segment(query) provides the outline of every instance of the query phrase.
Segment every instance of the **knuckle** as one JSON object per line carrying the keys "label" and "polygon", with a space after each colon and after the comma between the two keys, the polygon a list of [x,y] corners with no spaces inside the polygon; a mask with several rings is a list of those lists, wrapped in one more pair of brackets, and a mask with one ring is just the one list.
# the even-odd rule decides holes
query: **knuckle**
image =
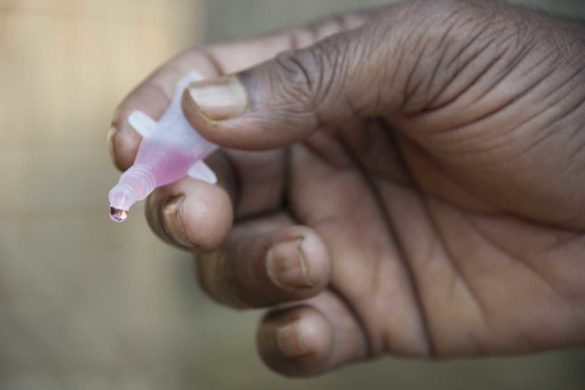
{"label": "knuckle", "polygon": [[271,80],[274,86],[278,86],[281,88],[278,91],[283,94],[292,101],[298,101],[304,104],[311,104],[313,97],[313,89],[318,77],[315,73],[315,66],[306,62],[306,56],[301,55],[299,51],[287,51],[278,55],[275,59],[276,68],[274,73],[274,77]]}
{"label": "knuckle", "polygon": [[222,248],[211,253],[199,256],[196,260],[196,274],[199,286],[210,297],[218,303],[236,308],[243,308],[248,306],[240,296],[239,292],[237,287],[238,283],[230,269],[229,255],[227,251]]}
{"label": "knuckle", "polygon": [[390,17],[386,24],[393,29],[399,43],[399,54],[408,65],[403,71],[404,105],[416,110],[434,106],[437,100],[452,101],[452,98],[443,96],[449,84],[471,82],[485,76],[488,70],[496,67],[515,53],[526,51],[525,47],[530,45],[534,34],[527,29],[526,21],[517,15],[515,7],[488,0],[416,0],[402,5],[402,11]]}
{"label": "knuckle", "polygon": [[339,61],[340,54],[337,45],[326,45],[319,44],[310,48],[299,50],[283,52],[275,58],[276,68],[272,79],[273,85],[278,86],[277,91],[285,95],[286,101],[297,102],[304,109],[314,109],[319,106],[328,98]]}

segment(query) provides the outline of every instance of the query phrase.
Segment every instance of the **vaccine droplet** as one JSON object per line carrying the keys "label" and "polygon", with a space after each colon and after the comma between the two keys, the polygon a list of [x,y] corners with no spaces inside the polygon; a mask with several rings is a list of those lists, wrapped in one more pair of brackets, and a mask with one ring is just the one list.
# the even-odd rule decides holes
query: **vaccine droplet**
{"label": "vaccine droplet", "polygon": [[117,209],[113,207],[110,207],[109,214],[112,221],[117,222],[123,222],[127,219],[128,215],[128,211],[126,210]]}

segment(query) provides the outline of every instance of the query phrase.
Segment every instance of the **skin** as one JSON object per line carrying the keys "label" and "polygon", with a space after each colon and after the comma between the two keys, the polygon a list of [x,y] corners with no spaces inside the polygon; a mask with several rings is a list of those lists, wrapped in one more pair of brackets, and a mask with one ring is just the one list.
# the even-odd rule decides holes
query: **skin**
{"label": "skin", "polygon": [[257,336],[259,353],[269,367],[287,376],[317,375],[343,365],[388,354],[434,358],[520,354],[585,344],[585,71],[585,29],[579,24],[494,1],[415,1],[354,13],[250,40],[193,49],[167,62],[121,103],[108,138],[116,167],[124,170],[132,163],[140,138],[125,121],[129,113],[138,108],[157,118],[164,111],[178,79],[193,68],[210,80],[191,86],[198,90],[217,83],[245,89],[212,115],[186,91],[183,107],[190,121],[206,137],[225,149],[208,159],[221,181],[216,187],[189,178],[154,192],[147,202],[147,218],[155,233],[167,241],[196,253],[197,277],[203,289],[218,302],[239,308],[270,308],[260,323]]}

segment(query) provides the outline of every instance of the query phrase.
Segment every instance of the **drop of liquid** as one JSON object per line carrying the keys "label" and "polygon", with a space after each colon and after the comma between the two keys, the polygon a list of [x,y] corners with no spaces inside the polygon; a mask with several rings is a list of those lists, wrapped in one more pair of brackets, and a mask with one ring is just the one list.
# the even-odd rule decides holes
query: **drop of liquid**
{"label": "drop of liquid", "polygon": [[128,215],[128,211],[126,210],[117,209],[113,207],[110,207],[109,214],[112,221],[117,222],[123,222],[127,219]]}

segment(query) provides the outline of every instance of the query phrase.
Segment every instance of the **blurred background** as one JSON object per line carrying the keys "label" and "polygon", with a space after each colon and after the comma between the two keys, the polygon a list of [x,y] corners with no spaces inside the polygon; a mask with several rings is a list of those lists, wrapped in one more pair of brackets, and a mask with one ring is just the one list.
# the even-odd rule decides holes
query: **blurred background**
{"label": "blurred background", "polygon": [[[154,67],[181,49],[203,42],[234,39],[360,5],[383,2],[367,0],[0,0],[0,241],[0,389],[341,389],[367,388],[432,389],[585,389],[585,351],[565,351],[529,357],[435,363],[389,359],[351,367],[318,379],[286,380],[265,369],[255,352],[254,333],[259,312],[239,313],[213,305],[194,285],[192,257],[164,245],[152,236],[138,211],[123,225],[112,224],[106,215],[106,194],[118,176],[110,164],[104,139],[114,107],[121,98]],[[529,3],[581,18],[585,16],[583,0],[536,0]]]}

